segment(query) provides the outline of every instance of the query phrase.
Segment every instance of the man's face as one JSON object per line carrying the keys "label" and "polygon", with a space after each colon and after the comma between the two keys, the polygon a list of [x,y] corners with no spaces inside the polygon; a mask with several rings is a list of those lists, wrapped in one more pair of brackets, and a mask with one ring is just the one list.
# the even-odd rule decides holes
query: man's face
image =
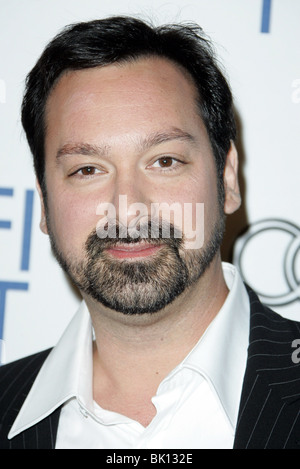
{"label": "man's face", "polygon": [[[160,58],[146,58],[131,63],[67,72],[61,77],[49,97],[46,109],[46,139],[45,144],[46,164],[47,218],[42,214],[42,230],[49,233],[55,255],[85,296],[93,298],[109,308],[130,314],[160,310],[198,280],[210,264],[218,250],[223,231],[223,208],[219,206],[216,173],[214,158],[205,127],[198,113],[196,91],[191,80],[175,65]],[[181,209],[184,221],[181,226],[182,239],[172,236],[177,229],[179,217],[171,215],[171,236],[165,239],[148,237],[142,240],[134,238],[99,238],[97,231],[105,203],[115,208],[117,236],[121,226],[147,227],[154,205],[163,203],[168,207],[174,204]],[[188,241],[196,230],[203,230],[204,245],[190,250]],[[197,206],[204,203],[204,220],[197,226]],[[184,217],[184,203],[192,207],[189,219]],[[162,210],[158,219],[162,223],[166,221]],[[146,208],[146,213],[136,211],[139,206]]]}

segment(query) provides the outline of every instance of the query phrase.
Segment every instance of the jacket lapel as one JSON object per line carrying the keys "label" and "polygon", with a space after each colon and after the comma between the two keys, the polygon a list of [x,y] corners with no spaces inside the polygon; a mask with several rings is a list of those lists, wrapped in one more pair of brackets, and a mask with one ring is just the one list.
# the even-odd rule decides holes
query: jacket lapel
{"label": "jacket lapel", "polygon": [[249,345],[247,364],[243,387],[234,447],[236,449],[285,449],[295,448],[300,449],[300,365],[292,362],[292,344],[293,340],[300,338],[300,331],[298,323],[284,319],[261,304],[257,296],[248,288],[251,311]]}
{"label": "jacket lapel", "polygon": [[14,437],[8,444],[10,449],[55,449],[56,438],[60,413],[61,409],[59,408],[49,416],[44,419],[35,425]]}
{"label": "jacket lapel", "polygon": [[3,390],[0,401],[0,449],[51,449],[55,448],[55,444],[59,418],[60,408],[52,414],[40,422],[17,435],[9,441],[7,436],[12,425],[25,400],[36,377],[50,350],[45,351],[19,360],[11,364],[1,367],[1,385]]}

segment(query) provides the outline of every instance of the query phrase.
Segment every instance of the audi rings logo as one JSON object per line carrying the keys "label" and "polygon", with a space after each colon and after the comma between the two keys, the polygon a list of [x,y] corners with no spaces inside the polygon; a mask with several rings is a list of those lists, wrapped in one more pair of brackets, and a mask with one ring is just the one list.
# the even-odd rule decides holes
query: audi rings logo
{"label": "audi rings logo", "polygon": [[[245,282],[255,289],[260,297],[261,301],[271,306],[280,306],[289,304],[300,299],[300,227],[285,220],[277,219],[267,219],[258,222],[251,225],[247,232],[237,239],[234,248],[234,255],[233,262],[238,268]],[[266,283],[272,284],[277,289],[276,294],[264,292]],[[253,267],[249,265],[255,257],[256,263]],[[259,279],[260,288],[253,285],[258,281],[257,278]],[[280,289],[276,286],[280,283]],[[253,274],[249,273],[252,269]]]}

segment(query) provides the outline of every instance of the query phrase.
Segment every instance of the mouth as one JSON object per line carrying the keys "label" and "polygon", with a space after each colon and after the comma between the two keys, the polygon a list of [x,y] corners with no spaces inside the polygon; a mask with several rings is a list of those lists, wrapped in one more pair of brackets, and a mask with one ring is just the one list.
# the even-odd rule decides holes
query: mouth
{"label": "mouth", "polygon": [[115,258],[120,259],[141,258],[145,258],[154,255],[164,246],[160,245],[156,245],[144,243],[135,243],[133,244],[122,244],[106,249],[106,253]]}

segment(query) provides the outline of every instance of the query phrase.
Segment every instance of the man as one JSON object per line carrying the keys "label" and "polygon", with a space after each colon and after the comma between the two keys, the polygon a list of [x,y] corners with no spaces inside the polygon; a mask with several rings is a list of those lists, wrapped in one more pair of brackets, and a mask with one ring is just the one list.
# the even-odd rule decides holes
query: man
{"label": "man", "polygon": [[225,216],[239,209],[240,197],[237,175],[237,154],[234,142],[236,133],[230,89],[216,63],[209,44],[198,27],[173,26],[154,28],[134,18],[117,17],[69,26],[49,44],[28,77],[22,111],[22,121],[33,156],[42,209],[41,230],[49,235],[54,255],[82,294],[83,303],[57,346],[52,349],[4,366],[0,370],[1,448],[297,448],[300,440],[300,414],[299,366],[292,361],[292,343],[300,334],[299,325],[281,317],[264,307],[253,292],[244,285],[234,267],[221,262],[220,252]]}

